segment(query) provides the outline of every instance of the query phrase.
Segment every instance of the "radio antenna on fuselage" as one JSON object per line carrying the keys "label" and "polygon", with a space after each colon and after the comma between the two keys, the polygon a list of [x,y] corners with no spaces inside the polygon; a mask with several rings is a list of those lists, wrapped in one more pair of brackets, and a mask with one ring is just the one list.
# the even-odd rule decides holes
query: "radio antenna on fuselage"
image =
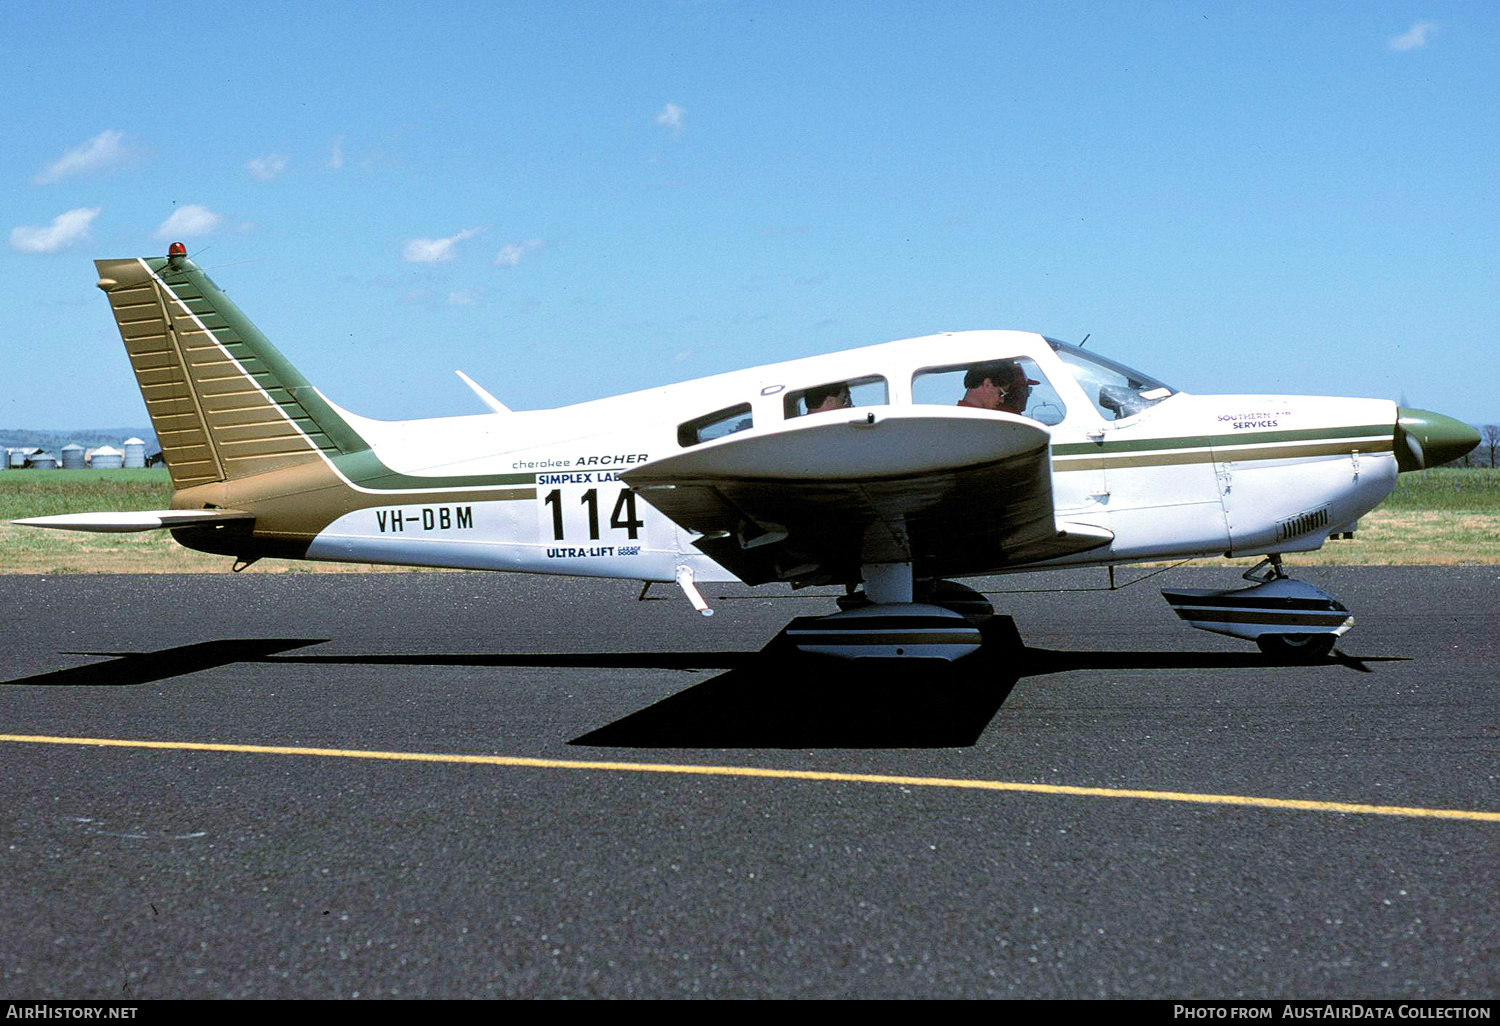
{"label": "radio antenna on fuselage", "polygon": [[454,371],[463,381],[493,413],[507,414],[513,412],[460,369]]}

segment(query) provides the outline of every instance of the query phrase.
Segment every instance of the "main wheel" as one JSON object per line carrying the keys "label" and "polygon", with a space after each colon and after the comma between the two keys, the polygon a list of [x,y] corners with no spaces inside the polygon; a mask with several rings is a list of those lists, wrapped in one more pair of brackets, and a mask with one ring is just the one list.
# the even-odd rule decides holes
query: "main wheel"
{"label": "main wheel", "polygon": [[1333,648],[1337,640],[1337,635],[1321,633],[1298,633],[1294,634],[1263,634],[1255,640],[1263,654],[1274,658],[1300,662],[1315,662],[1326,658]]}

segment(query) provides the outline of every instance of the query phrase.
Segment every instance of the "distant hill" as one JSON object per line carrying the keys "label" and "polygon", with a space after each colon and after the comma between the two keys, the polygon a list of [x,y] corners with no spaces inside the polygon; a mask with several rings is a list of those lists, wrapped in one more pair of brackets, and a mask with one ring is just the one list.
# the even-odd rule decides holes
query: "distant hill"
{"label": "distant hill", "polygon": [[40,448],[56,456],[65,445],[75,444],[90,448],[108,445],[119,449],[126,438],[141,438],[146,444],[146,455],[152,455],[160,449],[154,434],[149,428],[129,427],[125,428],[95,428],[70,430],[48,430],[0,428],[0,450],[7,448]]}

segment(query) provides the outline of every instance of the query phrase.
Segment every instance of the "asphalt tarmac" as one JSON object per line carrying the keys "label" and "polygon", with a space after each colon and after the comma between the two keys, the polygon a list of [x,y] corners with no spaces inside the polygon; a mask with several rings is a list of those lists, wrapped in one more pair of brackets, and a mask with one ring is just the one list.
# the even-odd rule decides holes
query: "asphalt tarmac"
{"label": "asphalt tarmac", "polygon": [[[0,577],[7,630],[0,656],[1,996],[6,998],[341,997],[805,997],[1494,998],[1500,990],[1499,788],[1500,568],[1321,568],[1300,574],[1353,609],[1358,623],[1330,660],[1314,666],[1271,665],[1250,644],[1187,629],[1156,592],[1161,587],[1234,587],[1235,571],[1173,571],[1114,593],[991,594],[1025,642],[962,669],[784,660],[761,652],[790,618],[833,610],[830,598],[708,587],[717,615],[702,619],[670,585],[637,602],[638,584],[474,574]],[[984,579],[984,591],[1104,585],[1099,573]]]}

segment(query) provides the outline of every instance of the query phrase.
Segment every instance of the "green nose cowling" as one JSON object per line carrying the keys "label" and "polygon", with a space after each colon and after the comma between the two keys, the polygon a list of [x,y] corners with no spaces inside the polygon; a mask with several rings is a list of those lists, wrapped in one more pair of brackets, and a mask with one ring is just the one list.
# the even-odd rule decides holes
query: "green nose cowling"
{"label": "green nose cowling", "polygon": [[1394,431],[1394,446],[1399,472],[1413,471],[1439,466],[1459,458],[1479,444],[1481,435],[1474,428],[1451,417],[1419,409],[1400,407]]}

